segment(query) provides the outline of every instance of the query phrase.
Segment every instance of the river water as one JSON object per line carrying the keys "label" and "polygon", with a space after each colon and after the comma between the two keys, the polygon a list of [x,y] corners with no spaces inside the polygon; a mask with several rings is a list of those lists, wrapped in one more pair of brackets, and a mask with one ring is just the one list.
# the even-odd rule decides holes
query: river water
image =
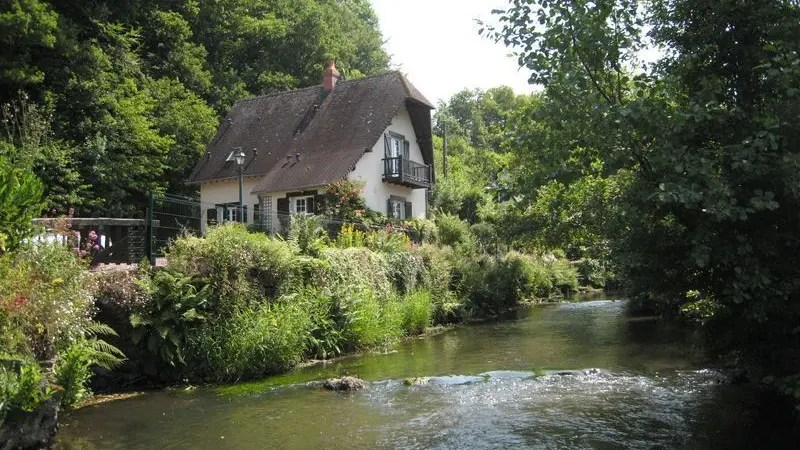
{"label": "river water", "polygon": [[[794,448],[782,428],[792,420],[776,418],[757,393],[725,382],[723,375],[708,367],[690,332],[651,318],[627,318],[623,301],[591,301],[540,306],[519,311],[512,320],[457,327],[441,334],[402,343],[395,353],[346,358],[330,364],[313,366],[258,382],[224,387],[163,391],[79,410],[63,418],[58,447],[64,449],[219,449],[424,448],[459,449],[480,448],[709,449]],[[340,393],[321,390],[317,381],[340,374],[357,375],[370,382],[364,392]],[[425,384],[408,386],[402,382],[406,377],[432,377]]]}

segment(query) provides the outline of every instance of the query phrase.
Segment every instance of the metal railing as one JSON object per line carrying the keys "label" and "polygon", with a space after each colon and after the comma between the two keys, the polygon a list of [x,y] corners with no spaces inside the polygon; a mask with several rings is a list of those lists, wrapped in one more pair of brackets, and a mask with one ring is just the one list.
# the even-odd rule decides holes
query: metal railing
{"label": "metal railing", "polygon": [[384,179],[395,182],[417,186],[424,187],[430,186],[431,180],[431,175],[430,166],[413,161],[409,159],[400,156],[384,158]]}

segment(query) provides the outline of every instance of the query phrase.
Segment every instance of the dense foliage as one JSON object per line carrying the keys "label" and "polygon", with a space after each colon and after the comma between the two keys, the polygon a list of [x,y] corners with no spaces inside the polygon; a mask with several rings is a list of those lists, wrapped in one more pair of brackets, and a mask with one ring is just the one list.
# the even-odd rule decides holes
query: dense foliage
{"label": "dense foliage", "polygon": [[110,369],[119,364],[124,356],[119,350],[102,340],[103,336],[115,333],[109,327],[93,322],[93,290],[86,261],[79,258],[73,251],[58,244],[39,243],[35,245],[24,245],[15,251],[0,255],[0,362],[0,426],[6,417],[14,418],[15,413],[35,411],[42,402],[58,394],[62,407],[71,408],[90,394],[89,384],[93,366],[100,366]]}
{"label": "dense foliage", "polygon": [[[240,225],[227,225],[212,229],[206,237],[181,237],[172,244],[167,268],[150,269],[127,275],[103,274],[96,294],[102,314],[121,336],[111,342],[122,347],[129,359],[117,372],[128,379],[144,376],[153,383],[174,382],[181,379],[227,381],[246,379],[283,371],[308,358],[328,358],[347,352],[386,348],[403,335],[422,333],[428,326],[496,315],[527,301],[549,297],[577,286],[575,269],[563,261],[547,261],[518,253],[501,256],[486,255],[468,242],[455,242],[455,247],[413,243],[403,232],[386,229],[362,231],[346,224],[332,241],[321,231],[321,224],[309,217],[294,217],[288,240],[250,232]],[[316,236],[313,246],[307,237]]]}
{"label": "dense foliage", "polygon": [[40,214],[44,206],[42,199],[44,189],[40,180],[33,174],[21,168],[14,167],[9,160],[0,155],[0,253],[14,249],[22,244],[24,238],[29,237],[33,232],[34,226],[32,220]]}
{"label": "dense foliage", "polygon": [[[532,70],[531,80],[545,87],[540,106],[520,113],[510,124],[520,148],[513,184],[523,200],[519,219],[554,231],[536,239],[577,243],[592,248],[595,255],[609,255],[631,293],[644,306],[671,314],[682,312],[705,323],[720,348],[742,358],[756,380],[766,373],[785,375],[800,373],[797,323],[800,318],[797,256],[800,194],[797,141],[800,130],[800,65],[798,36],[800,32],[800,9],[796,2],[777,0],[760,2],[673,0],[650,1],[614,0],[596,2],[537,0],[530,2],[513,1],[499,13],[500,27],[486,32],[516,50],[520,64]],[[645,45],[660,50],[655,62],[645,64],[639,55]]]}
{"label": "dense foliage", "polygon": [[348,78],[374,74],[388,69],[389,57],[384,51],[376,17],[367,0],[195,0],[185,1],[145,0],[99,1],[0,0],[0,103],[3,135],[0,139],[0,156],[9,157],[18,168],[33,171],[43,180],[48,207],[63,212],[75,206],[77,215],[129,216],[142,213],[148,191],[185,192],[187,175],[214,134],[220,118],[238,98],[319,84],[323,64],[331,58]]}

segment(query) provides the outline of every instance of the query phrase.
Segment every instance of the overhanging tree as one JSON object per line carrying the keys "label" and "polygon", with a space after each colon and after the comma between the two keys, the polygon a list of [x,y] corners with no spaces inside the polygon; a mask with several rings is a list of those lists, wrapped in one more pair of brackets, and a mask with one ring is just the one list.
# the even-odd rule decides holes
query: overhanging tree
{"label": "overhanging tree", "polygon": [[[610,241],[614,260],[625,274],[632,294],[665,311],[683,310],[717,328],[719,342],[748,356],[754,368],[785,374],[800,372],[798,365],[800,302],[800,243],[799,174],[800,88],[800,7],[796,2],[775,0],[763,2],[672,0],[647,1],[515,1],[499,13],[502,26],[489,32],[517,50],[520,64],[532,70],[531,80],[546,86],[547,104],[537,112],[539,141],[523,145],[522,172],[533,176],[533,183],[520,182],[521,192],[536,198],[536,191],[547,182],[575,183],[587,177],[617,178],[622,190],[613,212],[596,230]],[[663,53],[655,65],[643,65],[636,59],[646,33],[651,43]]]}

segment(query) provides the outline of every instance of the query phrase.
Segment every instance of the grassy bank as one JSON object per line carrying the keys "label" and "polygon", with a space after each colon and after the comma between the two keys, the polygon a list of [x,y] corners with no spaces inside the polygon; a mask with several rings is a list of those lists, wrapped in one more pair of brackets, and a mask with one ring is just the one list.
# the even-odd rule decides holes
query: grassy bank
{"label": "grassy bank", "polygon": [[[545,262],[514,251],[498,257],[430,243],[413,243],[402,233],[383,230],[366,233],[346,226],[334,241],[322,238],[309,223],[296,224],[289,240],[248,232],[242,226],[231,225],[215,228],[205,237],[183,237],[171,245],[168,268],[143,270],[122,281],[120,274],[105,274],[98,295],[102,316],[118,318],[112,325],[120,336],[113,341],[128,354],[128,361],[115,372],[133,380],[165,384],[177,381],[232,382],[282,372],[307,359],[325,359],[357,351],[386,350],[402,337],[422,333],[427,327],[494,315],[533,297],[546,297],[576,284],[575,271],[563,261]],[[131,286],[123,290],[127,296],[118,292],[125,282]]]}
{"label": "grassy bank", "polygon": [[[249,232],[242,225],[226,225],[211,230],[206,237],[184,236],[171,243],[168,267],[96,273],[90,273],[85,262],[65,248],[45,244],[0,255],[0,338],[4,351],[0,357],[0,421],[20,411],[32,411],[49,398],[58,398],[64,408],[71,408],[91,396],[90,387],[115,390],[193,382],[236,382],[284,372],[307,360],[331,358],[353,352],[389,350],[402,337],[417,335],[429,327],[494,316],[531,299],[548,297],[576,285],[576,272],[565,261],[540,258],[512,251],[501,255],[489,255],[475,249],[466,238],[443,246],[432,231],[415,243],[406,234],[388,229],[367,232],[345,226],[335,239],[329,239],[310,218],[297,217],[287,240]],[[52,368],[41,368],[41,360],[53,361]]]}

